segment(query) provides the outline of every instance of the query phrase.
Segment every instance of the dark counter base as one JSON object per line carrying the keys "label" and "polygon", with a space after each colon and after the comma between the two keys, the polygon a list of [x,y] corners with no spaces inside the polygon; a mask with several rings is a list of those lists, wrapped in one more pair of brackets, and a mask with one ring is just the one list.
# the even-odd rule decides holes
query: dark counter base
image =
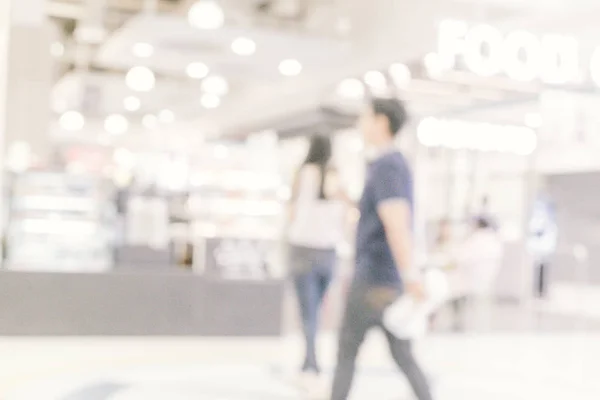
{"label": "dark counter base", "polygon": [[66,274],[44,273],[0,272],[0,335],[7,336],[233,336],[280,336],[282,325],[283,282],[277,281],[259,282],[245,282],[209,280],[187,273],[163,274],[155,273]]}

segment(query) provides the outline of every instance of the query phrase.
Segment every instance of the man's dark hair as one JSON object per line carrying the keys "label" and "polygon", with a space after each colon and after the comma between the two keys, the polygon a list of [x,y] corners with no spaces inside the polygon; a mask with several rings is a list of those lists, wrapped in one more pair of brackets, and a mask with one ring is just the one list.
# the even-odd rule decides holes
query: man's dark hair
{"label": "man's dark hair", "polygon": [[394,136],[402,130],[408,118],[407,112],[405,106],[400,100],[393,98],[375,98],[370,102],[375,115],[380,115],[386,117],[389,123],[390,133]]}

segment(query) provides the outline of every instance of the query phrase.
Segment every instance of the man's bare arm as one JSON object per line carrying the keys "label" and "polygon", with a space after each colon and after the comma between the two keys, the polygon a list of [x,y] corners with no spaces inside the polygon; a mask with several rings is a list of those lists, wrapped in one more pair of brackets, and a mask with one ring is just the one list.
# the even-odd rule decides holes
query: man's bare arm
{"label": "man's bare arm", "polygon": [[402,199],[391,199],[381,203],[378,207],[378,212],[386,233],[387,240],[398,269],[409,292],[419,297],[422,296],[422,288],[419,283],[418,272],[414,266],[413,259],[413,241],[411,208],[408,202]]}
{"label": "man's bare arm", "polygon": [[384,227],[389,245],[396,264],[399,269],[402,276],[409,274],[413,264],[413,242],[411,224],[411,211],[408,202],[402,199],[391,199],[384,202],[378,206],[378,212]]}

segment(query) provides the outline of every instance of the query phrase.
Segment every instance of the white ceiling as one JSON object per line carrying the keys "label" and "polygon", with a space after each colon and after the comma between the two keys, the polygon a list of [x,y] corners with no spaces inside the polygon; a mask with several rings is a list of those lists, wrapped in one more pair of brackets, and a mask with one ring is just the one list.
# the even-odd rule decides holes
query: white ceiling
{"label": "white ceiling", "polygon": [[[130,116],[135,124],[144,113],[155,113],[164,108],[173,109],[179,122],[185,122],[194,128],[217,127],[223,132],[234,132],[245,126],[258,126],[266,120],[283,117],[292,112],[318,106],[325,100],[330,100],[337,84],[342,78],[360,76],[370,69],[381,69],[396,61],[419,64],[423,56],[436,48],[436,22],[449,17],[478,21],[491,21],[495,24],[543,31],[582,32],[582,25],[594,27],[584,30],[587,36],[596,39],[597,13],[589,12],[600,7],[596,0],[422,0],[418,1],[372,0],[367,8],[362,1],[313,0],[315,7],[307,21],[308,29],[302,29],[283,23],[279,25],[249,18],[250,2],[239,0],[223,0],[229,23],[219,31],[200,31],[189,27],[184,12],[151,16],[141,15],[131,19],[104,42],[95,56],[95,65],[109,71],[91,75],[88,79],[99,93],[94,113],[98,119],[109,113],[123,112],[123,98],[131,94],[124,82],[124,72],[134,65],[146,65],[158,73],[158,81],[154,91],[139,96],[142,101],[142,109]],[[503,83],[490,88],[481,82],[470,82],[471,90],[419,80],[410,85],[404,96],[418,115],[460,110],[476,119],[485,118],[506,122],[521,121],[526,113],[536,110],[529,94],[520,102],[496,108],[482,107],[482,93],[487,91],[488,100],[483,103],[513,101],[514,88],[507,90]],[[186,65],[197,60],[206,63],[214,73],[225,76],[230,83],[231,91],[217,110],[203,110],[199,103],[201,93],[200,83],[185,76]],[[80,99],[80,74],[71,71],[57,83],[54,93],[55,104],[73,108]],[[232,40],[240,36],[250,37],[257,42],[257,53],[249,57],[234,55],[230,48]],[[278,73],[278,64],[284,58],[297,58],[305,67],[299,77],[285,78]],[[133,45],[139,42],[151,43],[155,49],[154,55],[146,59],[136,58],[132,52]],[[341,18],[352,27],[347,37],[341,38],[336,27]]]}
{"label": "white ceiling", "polygon": [[[344,41],[264,27],[243,28],[226,26],[217,32],[199,30],[191,27],[182,16],[140,16],[131,20],[102,46],[96,58],[98,65],[113,69],[124,69],[142,63],[150,67],[157,72],[181,78],[188,63],[199,61],[204,62],[216,72],[239,80],[250,81],[257,80],[268,83],[282,78],[278,72],[279,62],[284,59],[295,58],[302,61],[306,73],[316,73],[323,66],[331,63],[338,66],[349,53],[349,43]],[[250,57],[238,56],[231,51],[231,44],[237,37],[249,37],[257,43],[257,52]],[[147,59],[141,60],[132,54],[133,45],[138,42],[151,43],[155,49],[154,55]]]}
{"label": "white ceiling", "polygon": [[[185,70],[188,64],[201,61],[210,68],[211,74],[225,77],[229,83],[230,93],[222,100],[225,107],[228,100],[246,92],[251,93],[291,79],[281,75],[278,70],[281,60],[292,58],[299,60],[303,66],[302,74],[310,76],[325,70],[339,69],[351,54],[351,45],[348,41],[290,31],[279,31],[270,27],[256,27],[243,29],[239,27],[224,27],[217,32],[197,30],[191,27],[183,15],[141,15],[130,20],[110,37],[99,49],[94,60],[95,67],[110,72],[101,72],[86,74],[85,82],[94,92],[93,106],[88,111],[95,117],[101,118],[105,115],[123,112],[123,98],[133,94],[142,99],[142,109],[136,114],[154,113],[166,108],[173,110],[180,119],[193,120],[204,117],[209,112],[200,108],[201,82],[187,77]],[[83,74],[76,70],[64,75],[55,86],[53,100],[56,111],[77,106],[82,97],[81,83]],[[139,65],[147,66],[157,73],[157,87],[150,93],[135,94],[126,86],[124,75],[129,68]],[[249,37],[257,43],[257,52],[251,56],[235,55],[231,49],[231,42],[238,37]],[[151,44],[154,48],[154,54],[148,58],[137,58],[132,51],[134,45],[141,42]]]}

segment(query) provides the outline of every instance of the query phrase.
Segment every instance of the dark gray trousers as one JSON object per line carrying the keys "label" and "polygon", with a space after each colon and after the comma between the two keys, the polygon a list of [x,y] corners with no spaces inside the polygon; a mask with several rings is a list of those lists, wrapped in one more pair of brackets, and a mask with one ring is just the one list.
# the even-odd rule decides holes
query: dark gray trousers
{"label": "dark gray trousers", "polygon": [[[347,305],[339,339],[338,361],[336,367],[331,400],[347,400],[355,372],[355,365],[359,350],[368,331],[375,326],[383,329],[382,320],[383,310],[397,298],[397,290],[386,287],[363,286],[359,284],[354,284],[348,296]],[[418,400],[432,400],[432,396],[425,376],[414,358],[410,341],[398,339],[384,329],[389,345],[392,356],[407,378]]]}

